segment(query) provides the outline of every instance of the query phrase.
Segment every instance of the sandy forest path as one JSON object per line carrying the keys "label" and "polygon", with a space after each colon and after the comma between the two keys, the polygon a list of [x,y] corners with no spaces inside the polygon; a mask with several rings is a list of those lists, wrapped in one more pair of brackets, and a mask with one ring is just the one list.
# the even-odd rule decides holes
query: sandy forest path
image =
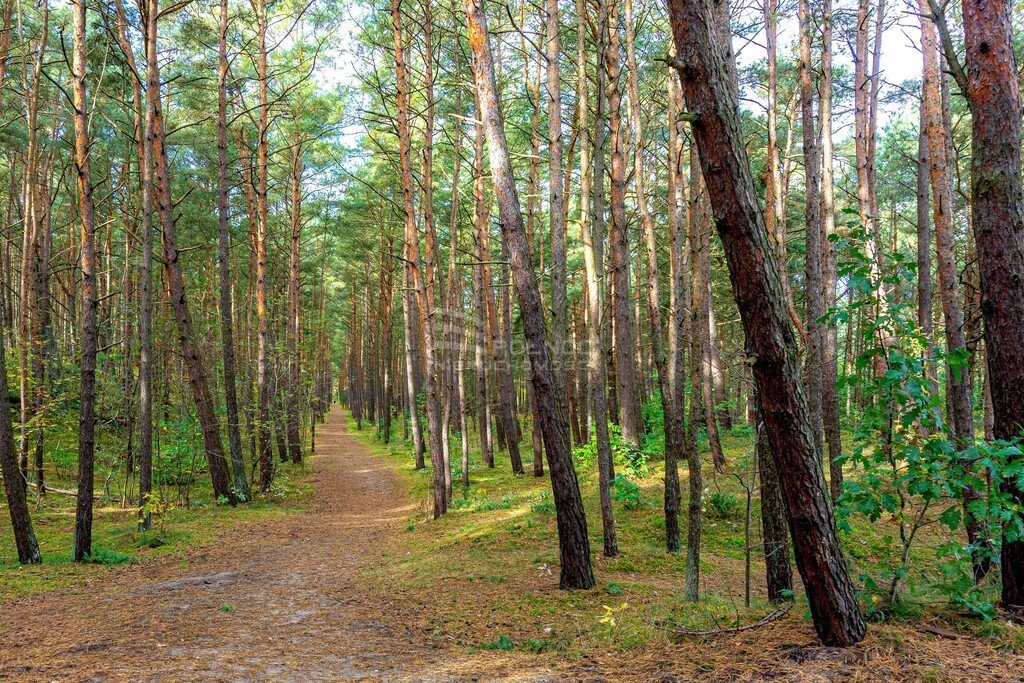
{"label": "sandy forest path", "polygon": [[194,550],[121,569],[83,586],[0,604],[0,680],[37,681],[540,681],[554,678],[547,670],[523,671],[514,657],[440,646],[434,639],[403,626],[403,611],[411,609],[371,586],[363,572],[393,535],[400,532],[414,506],[408,491],[386,462],[373,456],[346,431],[342,413],[336,406],[318,432],[318,452],[311,460],[314,493],[309,510],[263,523],[243,523],[230,529],[214,543]]}

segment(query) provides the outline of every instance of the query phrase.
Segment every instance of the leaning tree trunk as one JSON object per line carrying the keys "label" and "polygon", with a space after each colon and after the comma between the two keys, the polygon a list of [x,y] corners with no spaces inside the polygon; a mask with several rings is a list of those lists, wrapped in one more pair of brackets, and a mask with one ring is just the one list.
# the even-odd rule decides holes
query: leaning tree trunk
{"label": "leaning tree trunk", "polygon": [[586,520],[579,487],[572,460],[567,421],[559,410],[547,344],[543,308],[535,276],[530,266],[530,257],[521,208],[514,180],[497,92],[493,60],[482,0],[467,0],[466,9],[469,41],[474,57],[474,75],[482,123],[487,139],[501,226],[506,239],[529,354],[533,386],[537,397],[555,504],[561,560],[560,587],[565,589],[588,588],[594,585]]}
{"label": "leaning tree trunk", "polygon": [[232,484],[207,374],[196,346],[191,313],[186,296],[174,221],[169,172],[169,165],[160,97],[160,77],[157,53],[157,18],[159,14],[157,0],[148,0],[146,40],[147,50],[147,98],[151,99],[148,135],[152,136],[154,177],[154,198],[161,225],[164,261],[171,306],[179,326],[179,342],[202,433],[204,446],[215,497],[227,499],[231,504],[238,501]]}
{"label": "leaning tree trunk", "polygon": [[[0,473],[3,477],[6,496],[19,562],[23,564],[34,564],[42,561],[38,543],[31,522],[23,476],[19,468],[11,418],[6,373],[0,371]],[[4,350],[4,326],[0,323],[0,368],[5,367]]]}
{"label": "leaning tree trunk", "polygon": [[795,333],[788,314],[779,266],[770,244],[742,138],[736,94],[738,87],[728,65],[732,57],[715,38],[714,9],[709,0],[670,0],[671,27],[679,56],[675,61],[692,121],[694,137],[712,203],[716,225],[724,246],[734,293],[741,316],[768,439],[774,453],[799,570],[802,577],[815,627],[821,640],[828,645],[850,645],[864,638],[865,626],[842,553],[802,389]]}

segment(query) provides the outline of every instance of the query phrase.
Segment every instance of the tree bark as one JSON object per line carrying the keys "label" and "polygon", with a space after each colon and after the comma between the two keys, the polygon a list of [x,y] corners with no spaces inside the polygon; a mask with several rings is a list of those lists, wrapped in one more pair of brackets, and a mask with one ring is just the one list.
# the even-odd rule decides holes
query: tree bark
{"label": "tree bark", "polygon": [[625,201],[627,180],[624,139],[621,119],[622,95],[617,3],[611,0],[602,0],[607,6],[602,30],[605,35],[604,63],[608,81],[607,93],[611,147],[611,180],[610,201],[611,221],[609,233],[610,264],[613,290],[612,303],[616,386],[619,408],[619,418],[623,441],[634,448],[638,447],[643,426],[640,411],[639,384],[634,334],[635,322],[632,307],[628,229]]}
{"label": "tree bark", "polygon": [[227,36],[229,25],[228,0],[220,0],[218,43],[218,107],[217,140],[218,185],[217,190],[219,243],[218,258],[220,282],[220,308],[222,331],[222,356],[227,416],[226,424],[228,436],[233,487],[239,500],[244,502],[252,498],[246,475],[242,447],[237,393],[230,257],[229,203],[227,147],[228,124],[227,119],[227,94],[229,65],[227,50]]}
{"label": "tree bark", "polygon": [[552,369],[547,346],[543,309],[535,276],[530,266],[530,257],[521,208],[514,181],[496,88],[494,66],[482,0],[467,0],[466,7],[468,33],[475,64],[474,74],[482,125],[487,137],[491,168],[498,202],[500,223],[508,246],[513,280],[515,284],[530,358],[531,373],[539,407],[556,511],[561,563],[560,587],[566,589],[586,589],[594,585],[586,520],[578,483],[573,465],[566,418],[558,409]]}
{"label": "tree bark", "polygon": [[[825,311],[832,309],[836,303],[836,264],[834,247],[829,237],[835,233],[835,201],[832,123],[832,29],[833,23],[832,0],[823,0],[821,76],[819,96],[821,141],[821,229],[823,235],[821,265]],[[826,326],[822,335],[822,408],[824,435],[828,447],[830,492],[834,502],[841,493],[843,474],[839,460],[842,454],[839,398],[838,393],[838,338],[836,326]]]}
{"label": "tree bark", "polygon": [[431,315],[433,307],[420,266],[419,237],[416,221],[411,162],[411,147],[409,119],[409,90],[405,59],[401,11],[401,0],[393,0],[391,8],[397,88],[398,129],[403,201],[405,212],[405,242],[404,257],[419,309],[418,326],[423,335],[426,383],[426,411],[428,423],[429,449],[433,473],[434,502],[433,515],[435,519],[446,513],[448,501],[446,494],[441,425],[440,380],[437,370],[435,339]]}
{"label": "tree bark", "polygon": [[268,491],[272,481],[274,471],[271,436],[272,384],[271,372],[270,315],[268,307],[267,257],[268,221],[269,127],[269,87],[267,35],[268,24],[266,0],[250,0],[256,18],[257,46],[256,68],[258,85],[256,165],[256,213],[255,248],[257,335],[257,407],[256,433],[257,449],[260,468],[260,487],[264,492]]}
{"label": "tree bark", "polygon": [[146,16],[147,74],[147,96],[150,116],[148,135],[152,135],[154,178],[154,198],[162,229],[163,254],[171,306],[179,327],[179,342],[203,437],[204,448],[215,497],[224,498],[233,504],[237,502],[236,492],[232,486],[227,459],[224,451],[207,374],[195,343],[194,327],[183,280],[173,212],[168,159],[160,96],[160,79],[157,48],[157,19],[159,15],[158,0],[148,0]]}
{"label": "tree bark", "polygon": [[292,462],[298,464],[302,462],[303,455],[300,434],[300,416],[299,397],[301,377],[299,339],[301,331],[301,276],[300,269],[303,226],[302,207],[303,146],[304,142],[301,132],[296,131],[292,140],[290,186],[290,224],[288,292],[288,317],[287,334],[288,364],[288,386],[286,390],[286,433],[288,453]]}
{"label": "tree bark", "polygon": [[814,118],[814,94],[811,57],[811,13],[809,0],[800,0],[798,8],[800,31],[800,93],[805,185],[805,236],[806,312],[806,353],[804,363],[804,383],[807,393],[808,415],[819,452],[822,445],[823,413],[823,392],[822,371],[824,363],[822,348],[825,326],[820,321],[826,314],[821,263],[825,239],[821,229],[819,188],[820,162]]}
{"label": "tree bark", "polygon": [[[974,424],[971,380],[965,357],[969,354],[965,335],[963,301],[960,291],[954,221],[952,161],[950,151],[951,141],[947,135],[948,123],[942,96],[942,73],[940,67],[937,34],[934,23],[927,17],[929,10],[928,0],[921,0],[921,47],[923,55],[922,114],[924,123],[923,138],[927,153],[927,167],[930,180],[938,278],[942,304],[947,353],[956,361],[947,361],[946,387],[948,420],[956,448],[962,452],[974,445]],[[973,551],[973,568],[976,581],[988,572],[991,564],[984,526],[972,513],[972,503],[981,499],[981,494],[974,486],[966,485],[962,491],[968,540]],[[968,464],[968,471],[974,469]]]}
{"label": "tree bark", "polygon": [[716,225],[721,236],[748,348],[753,355],[752,366],[768,438],[775,457],[797,560],[815,627],[821,640],[828,645],[850,645],[864,638],[865,626],[842,554],[801,387],[794,329],[789,319],[779,266],[768,241],[763,215],[756,196],[741,132],[736,93],[738,86],[728,67],[733,55],[715,40],[714,13],[709,0],[670,0],[669,9],[674,40],[679,56],[676,61],[687,105],[693,118],[693,133],[711,198]]}
{"label": "tree bark", "polygon": [[[972,219],[978,252],[982,294],[981,312],[984,324],[989,381],[993,410],[993,435],[998,439],[1017,439],[1024,430],[1024,404],[1019,397],[1020,387],[1024,385],[1024,299],[1021,295],[1021,284],[1024,280],[1024,193],[1021,175],[1021,100],[1012,36],[1011,5],[1004,0],[966,0],[962,3],[967,63],[967,95],[972,113],[972,144],[971,177]],[[1003,605],[1024,606],[1024,539],[1004,537],[1001,555]],[[1024,493],[1014,483],[1006,483],[1003,490],[1019,503],[1024,501]]]}
{"label": "tree bark", "polygon": [[77,179],[78,200],[81,225],[82,314],[80,374],[81,378],[79,423],[78,484],[73,556],[76,562],[86,560],[91,555],[93,507],[95,440],[96,362],[98,344],[98,303],[96,289],[97,258],[94,235],[95,227],[92,185],[90,175],[90,156],[89,116],[86,93],[86,13],[85,0],[73,0],[72,102],[74,113],[74,162]]}
{"label": "tree bark", "polygon": [[[614,514],[611,501],[611,481],[614,476],[608,424],[608,408],[604,388],[607,384],[606,367],[604,363],[605,353],[601,331],[604,327],[604,298],[601,285],[602,270],[596,245],[602,238],[600,225],[595,219],[596,215],[591,204],[596,199],[592,192],[591,159],[592,153],[589,136],[584,135],[581,146],[580,165],[580,231],[583,247],[587,312],[587,368],[589,385],[597,389],[590,394],[590,409],[594,423],[597,452],[598,483],[602,522],[604,555],[610,558],[618,554]],[[578,106],[584,118],[589,106],[589,85],[586,79],[586,59],[584,26],[587,9],[583,0],[578,0],[576,9],[580,13],[577,35],[579,42],[577,51],[578,91]]]}

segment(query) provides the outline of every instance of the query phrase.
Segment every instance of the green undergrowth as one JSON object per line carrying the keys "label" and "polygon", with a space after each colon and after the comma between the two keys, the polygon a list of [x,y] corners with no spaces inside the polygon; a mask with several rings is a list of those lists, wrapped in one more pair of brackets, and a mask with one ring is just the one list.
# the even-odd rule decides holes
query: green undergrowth
{"label": "green undergrowth", "polygon": [[[512,475],[506,452],[498,452],[494,469],[484,467],[471,447],[469,490],[462,490],[460,466],[453,464],[454,493],[449,513],[440,520],[432,520],[432,476],[430,468],[414,470],[410,447],[403,443],[400,424],[388,446],[366,425],[359,431],[350,419],[350,430],[375,454],[389,459],[410,487],[416,505],[399,540],[399,548],[390,549],[370,573],[384,585],[396,585],[411,591],[442,590],[441,609],[432,609],[425,627],[438,635],[442,633],[468,648],[578,653],[593,645],[630,648],[666,634],[657,624],[670,621],[682,627],[705,628],[757,619],[772,610],[758,584],[749,610],[743,606],[743,517],[706,518],[702,571],[707,591],[698,605],[681,600],[686,557],[663,552],[664,523],[661,511],[663,468],[661,462],[646,462],[641,468],[622,462],[613,493],[619,556],[604,558],[596,471],[587,463],[587,453],[577,452],[579,477],[587,514],[596,582],[592,591],[559,591],[557,532],[549,479],[533,477],[529,433],[523,439],[524,476]],[[715,475],[704,473],[712,488],[720,484],[733,491],[726,475]],[[729,456],[741,459],[741,439],[730,441]],[[757,552],[753,558],[755,576],[764,572]],[[453,461],[458,459],[458,439],[453,439]],[[685,490],[685,467],[681,473]]]}
{"label": "green undergrowth", "polygon": [[[685,555],[664,552],[663,462],[654,455],[639,465],[619,461],[613,498],[619,554],[611,559],[604,556],[596,470],[584,449],[576,449],[577,469],[586,509],[596,584],[590,591],[559,591],[557,532],[549,479],[533,477],[529,430],[522,441],[526,476],[513,476],[506,452],[496,452],[496,468],[484,468],[476,451],[477,434],[471,434],[470,489],[462,491],[458,437],[452,439],[454,493],[448,515],[432,520],[432,474],[429,466],[417,472],[398,422],[390,444],[383,444],[371,425],[358,430],[350,419],[351,432],[376,455],[389,459],[408,485],[416,504],[394,546],[386,549],[368,571],[380,585],[403,592],[436,596],[422,612],[423,629],[468,648],[580,654],[595,649],[630,650],[655,640],[673,640],[670,630],[709,630],[754,622],[773,610],[765,595],[758,492],[751,494],[751,607],[744,606],[746,547],[744,531],[753,437],[741,427],[723,437],[729,468],[715,473],[703,442],[705,456],[700,601],[684,601]],[[875,614],[868,591],[863,596],[865,610],[886,625],[876,627],[895,634],[914,632],[921,618],[938,619],[971,634],[983,625],[950,609],[935,585],[941,578],[928,560],[947,539],[940,528],[929,526],[913,549],[915,573],[907,578],[900,614]],[[897,530],[894,520],[868,521],[858,518],[843,538],[858,588],[888,554]],[[992,643],[1024,652],[1020,629],[988,623],[983,630]],[[797,602],[785,621],[804,629],[796,638],[814,637],[794,565]],[[688,485],[686,466],[680,466],[684,544]]]}
{"label": "green undergrowth", "polygon": [[[200,434],[181,424],[158,424],[158,450],[155,465],[152,529],[139,532],[136,507],[123,497],[124,464],[118,455],[123,446],[114,433],[102,432],[97,454],[95,489],[100,498],[94,507],[93,552],[89,562],[76,563],[71,560],[75,514],[75,497],[51,491],[42,497],[29,488],[30,511],[43,558],[42,565],[19,566],[8,523],[0,526],[0,601],[78,585],[120,565],[145,562],[156,557],[176,554],[214,541],[227,530],[241,523],[262,522],[304,509],[312,492],[307,467],[278,463],[271,491],[235,508],[214,499],[199,442]],[[75,486],[70,455],[74,442],[71,424],[57,423],[49,426],[45,462],[49,487],[74,492]]]}

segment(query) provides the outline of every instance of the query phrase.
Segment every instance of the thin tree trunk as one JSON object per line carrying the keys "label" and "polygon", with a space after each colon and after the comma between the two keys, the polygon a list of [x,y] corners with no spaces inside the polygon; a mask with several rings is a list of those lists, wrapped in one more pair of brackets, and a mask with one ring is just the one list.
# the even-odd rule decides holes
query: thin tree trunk
{"label": "thin tree trunk", "polygon": [[[157,0],[148,0],[146,40],[147,50],[147,98],[152,101],[147,112],[151,115],[148,134],[152,136],[155,202],[161,223],[164,261],[171,306],[179,326],[179,338],[183,360],[195,403],[203,437],[204,446],[215,497],[224,498],[233,504],[238,500],[232,485],[228,464],[221,440],[219,426],[206,372],[195,343],[194,327],[186,296],[174,221],[167,153],[160,98],[160,79],[157,50],[157,18],[159,14]],[[86,249],[83,234],[83,254]]]}
{"label": "thin tree trunk", "polygon": [[292,144],[290,191],[290,226],[288,292],[288,327],[287,332],[288,366],[288,386],[286,390],[286,432],[288,453],[292,463],[300,464],[303,457],[300,430],[299,394],[301,381],[299,339],[301,331],[301,297],[300,266],[303,225],[302,209],[303,141],[301,132],[296,131]]}
{"label": "thin tree trunk", "polygon": [[549,223],[551,247],[551,256],[552,364],[555,393],[558,403],[557,408],[568,413],[567,386],[567,361],[570,357],[568,348],[567,317],[568,313],[566,275],[566,237],[562,125],[560,70],[559,61],[561,53],[558,0],[546,0],[545,30],[546,86],[548,123],[549,199]]}
{"label": "thin tree trunk", "polygon": [[409,89],[406,69],[401,18],[401,0],[393,0],[391,8],[397,90],[398,126],[403,200],[405,212],[405,251],[406,269],[411,279],[419,310],[418,324],[423,335],[426,382],[426,410],[428,423],[429,449],[433,473],[434,499],[433,514],[435,519],[446,513],[448,501],[446,494],[443,456],[439,376],[437,370],[433,323],[431,317],[432,301],[420,269],[419,238],[416,222],[411,163],[411,149],[409,119]]}
{"label": "thin tree trunk", "polygon": [[251,498],[242,451],[238,401],[237,397],[230,256],[229,197],[227,150],[228,125],[227,120],[228,57],[227,50],[227,36],[229,25],[228,0],[221,0],[220,5],[218,47],[218,113],[217,136],[218,188],[218,218],[219,248],[218,255],[220,282],[220,308],[222,331],[222,357],[227,415],[226,422],[228,436],[233,487],[239,500],[244,502]]}
{"label": "thin tree trunk", "polygon": [[635,51],[633,5],[632,0],[625,0],[625,15],[627,64],[627,80],[634,148],[634,175],[636,196],[647,253],[646,293],[648,318],[653,359],[664,418],[665,454],[665,487],[666,547],[669,552],[676,552],[679,548],[678,524],[679,488],[677,462],[685,458],[682,414],[683,406],[677,401],[671,385],[661,312],[660,281],[654,221],[648,208],[645,187],[645,171],[643,161],[644,133],[641,119],[637,61]]}
{"label": "thin tree trunk", "polygon": [[494,66],[482,0],[466,0],[468,35],[474,58],[474,73],[481,123],[486,134],[502,229],[509,251],[512,275],[519,298],[519,307],[531,362],[531,373],[539,407],[556,511],[560,553],[560,587],[566,589],[586,589],[594,585],[586,520],[573,464],[566,418],[558,409],[552,368],[548,352],[543,309],[535,276],[530,266],[530,258],[522,214],[511,166],[496,86]]}
{"label": "thin tree trunk", "polygon": [[[967,365],[957,363],[968,351],[964,325],[963,301],[960,290],[954,225],[953,183],[947,113],[943,108],[942,87],[937,35],[934,23],[926,16],[929,11],[928,0],[921,0],[921,47],[923,55],[923,73],[922,96],[924,129],[923,134],[927,151],[927,165],[931,188],[933,225],[935,234],[937,269],[943,312],[947,354],[955,361],[947,361],[946,387],[948,418],[955,445],[962,452],[974,446],[974,425],[971,380]],[[969,544],[978,551],[973,552],[973,570],[976,581],[988,573],[991,563],[984,526],[972,512],[973,504],[981,498],[981,493],[969,483],[962,490],[966,528]],[[974,470],[968,462],[968,471]]]}
{"label": "thin tree trunk", "polygon": [[271,373],[270,316],[268,308],[267,255],[268,223],[269,101],[267,30],[268,26],[266,0],[250,0],[256,17],[257,45],[256,73],[258,84],[256,167],[256,214],[255,247],[257,342],[257,402],[256,439],[260,473],[260,487],[264,492],[268,491],[273,478],[274,468],[271,447]]}
{"label": "thin tree trunk", "polygon": [[[669,351],[668,372],[670,392],[680,414],[681,427],[678,433],[684,457],[690,462],[690,426],[685,423],[685,377],[686,349],[689,343],[689,289],[686,281],[688,264],[686,245],[685,224],[686,201],[683,162],[683,137],[679,115],[683,108],[678,80],[671,72],[668,76],[668,125],[669,129],[668,210],[670,280],[670,320],[668,338]],[[680,548],[678,517],[680,501],[680,486],[677,468],[666,462],[665,498],[666,548],[669,552],[678,552]],[[670,57],[675,57],[675,45],[669,44]],[[698,586],[692,586],[692,595],[696,596]],[[696,497],[701,498],[698,490]],[[700,511],[698,500],[698,516]]]}
{"label": "thin tree trunk", "polygon": [[[821,268],[825,310],[831,310],[836,304],[836,262],[834,248],[830,238],[835,232],[835,200],[832,125],[832,29],[833,23],[832,0],[823,0],[821,77],[819,98],[821,142],[821,232],[825,238],[822,242]],[[842,453],[839,397],[838,392],[838,336],[836,326],[827,326],[822,333],[822,410],[824,433],[828,448],[830,494],[834,501],[841,494],[843,475],[839,460]]]}
{"label": "thin tree trunk", "polygon": [[611,136],[611,190],[610,199],[611,221],[609,235],[610,262],[613,294],[612,303],[615,363],[620,425],[623,440],[634,448],[639,446],[642,424],[640,411],[639,384],[634,335],[635,321],[631,306],[630,259],[626,210],[625,204],[627,177],[624,139],[621,120],[622,98],[620,57],[617,4],[611,0],[602,0],[606,6],[602,30],[605,35],[604,61],[608,82],[607,96]]}
{"label": "thin tree trunk", "polygon": [[494,468],[493,448],[491,434],[491,427],[486,346],[487,330],[487,317],[485,301],[485,289],[489,287],[489,271],[485,271],[485,263],[489,258],[489,234],[487,227],[490,221],[490,214],[485,196],[483,163],[484,145],[483,125],[478,121],[475,126],[473,195],[474,199],[474,234],[477,247],[474,283],[475,331],[475,365],[478,402],[478,416],[482,463],[489,468]]}
{"label": "thin tree trunk", "polygon": [[821,260],[824,240],[820,216],[819,178],[820,174],[820,161],[814,117],[814,94],[811,57],[811,13],[809,0],[800,0],[798,8],[800,29],[800,91],[805,187],[805,236],[806,312],[806,354],[804,362],[804,385],[807,393],[808,415],[819,453],[822,445],[823,417],[823,338],[826,328],[820,321],[826,314]]}

